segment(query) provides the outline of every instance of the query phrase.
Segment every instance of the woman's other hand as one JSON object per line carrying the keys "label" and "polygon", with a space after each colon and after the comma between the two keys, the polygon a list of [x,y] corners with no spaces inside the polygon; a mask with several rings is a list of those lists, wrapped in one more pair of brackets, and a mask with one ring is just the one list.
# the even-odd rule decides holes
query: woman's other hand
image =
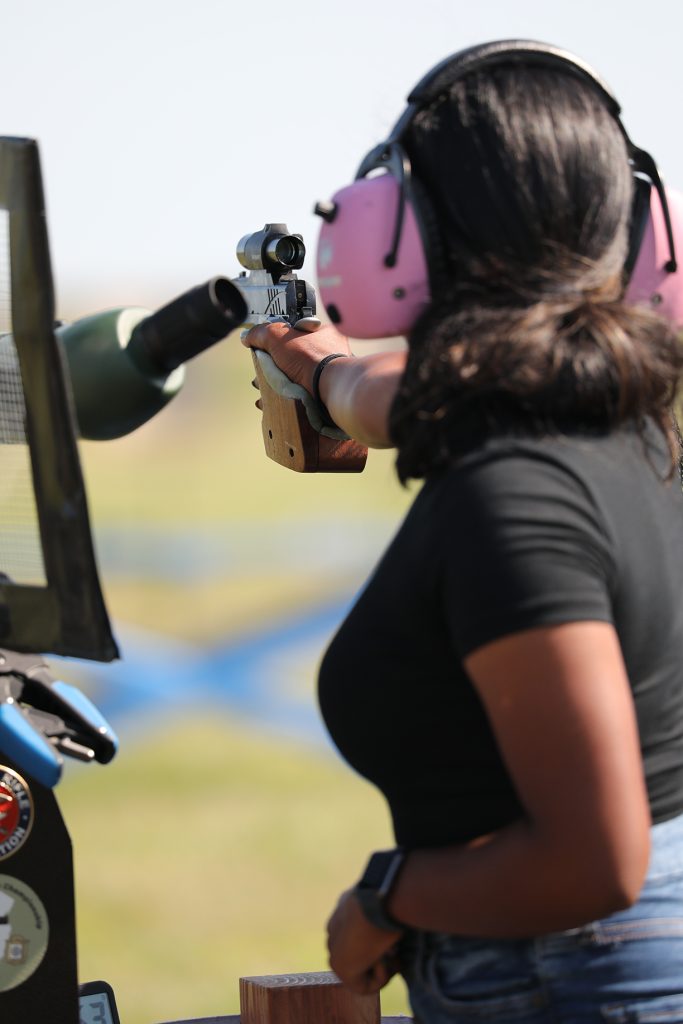
{"label": "woman's other hand", "polygon": [[398,970],[396,959],[396,947],[402,933],[378,928],[369,922],[364,915],[352,889],[342,893],[335,910],[328,922],[328,945],[330,966],[344,984],[353,991],[360,994],[369,994],[380,990]]}

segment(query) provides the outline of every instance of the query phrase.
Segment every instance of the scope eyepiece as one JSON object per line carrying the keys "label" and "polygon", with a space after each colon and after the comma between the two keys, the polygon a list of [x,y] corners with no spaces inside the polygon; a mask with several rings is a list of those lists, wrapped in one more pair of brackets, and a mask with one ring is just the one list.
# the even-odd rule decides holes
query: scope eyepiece
{"label": "scope eyepiece", "polygon": [[277,278],[284,272],[300,269],[303,265],[306,251],[302,236],[298,234],[290,234],[285,224],[266,224],[263,230],[244,236],[237,245],[237,256],[241,265],[249,270],[265,270]]}

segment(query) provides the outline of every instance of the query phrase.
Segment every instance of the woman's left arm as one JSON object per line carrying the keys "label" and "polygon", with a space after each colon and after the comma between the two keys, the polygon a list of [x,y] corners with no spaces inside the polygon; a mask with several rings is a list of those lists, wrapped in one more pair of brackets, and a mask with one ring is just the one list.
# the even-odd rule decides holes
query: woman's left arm
{"label": "woman's left arm", "polygon": [[[637,899],[648,865],[650,816],[633,701],[616,633],[609,623],[587,621],[533,629],[505,637],[479,648],[466,659],[466,669],[485,707],[500,750],[526,813],[520,821],[473,842],[445,848],[417,850],[409,854],[387,905],[391,915],[404,924],[421,929],[492,938],[526,937],[577,926],[629,905]],[[331,919],[330,962],[343,979],[361,985],[357,968],[360,940],[372,956],[371,943],[339,919]]]}

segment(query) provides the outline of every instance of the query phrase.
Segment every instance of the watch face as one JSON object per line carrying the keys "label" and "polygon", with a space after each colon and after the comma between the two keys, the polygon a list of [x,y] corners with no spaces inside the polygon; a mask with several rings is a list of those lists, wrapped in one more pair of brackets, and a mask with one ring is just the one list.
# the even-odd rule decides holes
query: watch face
{"label": "watch face", "polygon": [[398,848],[390,851],[379,851],[372,854],[363,874],[354,891],[365,917],[375,926],[385,930],[396,931],[404,930],[404,926],[392,917],[385,907],[386,902],[405,858],[405,852]]}
{"label": "watch face", "polygon": [[377,891],[380,896],[386,895],[390,888],[404,859],[404,853],[398,849],[388,851],[378,851],[371,856],[363,875],[358,885],[358,889],[368,889]]}
{"label": "watch face", "polygon": [[79,993],[79,1024],[120,1024],[112,988],[105,982],[92,982],[80,986]]}

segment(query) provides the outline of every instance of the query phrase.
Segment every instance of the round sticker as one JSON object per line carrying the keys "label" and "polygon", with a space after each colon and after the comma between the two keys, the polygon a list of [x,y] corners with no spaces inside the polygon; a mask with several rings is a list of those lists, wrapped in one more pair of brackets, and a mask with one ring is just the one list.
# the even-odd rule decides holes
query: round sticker
{"label": "round sticker", "polygon": [[0,875],[0,993],[17,987],[29,979],[37,969],[44,958],[49,938],[49,923],[45,908],[37,894],[25,883],[9,875]]}
{"label": "round sticker", "polygon": [[7,859],[17,852],[24,844],[30,833],[34,816],[33,801],[28,785],[24,779],[10,768],[0,765],[0,861]]}

